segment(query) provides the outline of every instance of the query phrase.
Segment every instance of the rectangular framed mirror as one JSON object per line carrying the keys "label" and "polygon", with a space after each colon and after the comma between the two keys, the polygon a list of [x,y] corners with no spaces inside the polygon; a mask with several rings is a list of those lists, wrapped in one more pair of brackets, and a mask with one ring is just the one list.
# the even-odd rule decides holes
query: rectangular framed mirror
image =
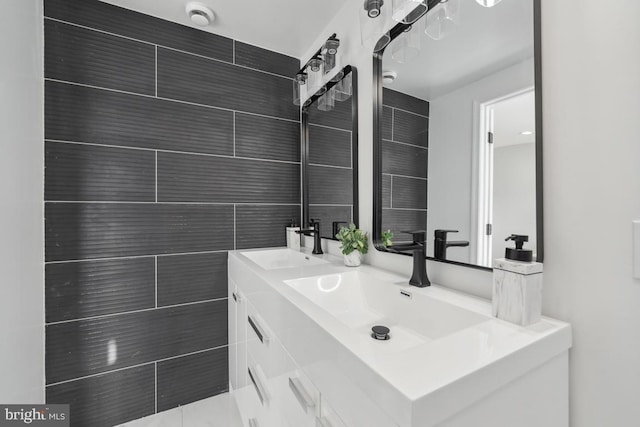
{"label": "rectangular framed mirror", "polygon": [[419,8],[385,34],[376,46],[373,56],[374,82],[374,244],[378,250],[386,250],[381,241],[382,231],[392,230],[395,242],[408,242],[412,237],[405,231],[426,230],[428,259],[490,270],[494,259],[505,257],[505,247],[514,245],[504,240],[512,234],[529,236],[524,248],[533,250],[534,260],[543,262],[542,141],[540,59],[540,0],[508,0],[487,2],[483,0],[424,0]]}
{"label": "rectangular framed mirror", "polygon": [[303,224],[307,225],[310,219],[318,220],[320,224],[320,233],[322,238],[336,240],[335,235],[340,226],[345,226],[351,223],[359,225],[358,216],[358,116],[357,93],[357,69],[346,65],[331,81],[321,88],[303,105],[301,133],[302,148]]}

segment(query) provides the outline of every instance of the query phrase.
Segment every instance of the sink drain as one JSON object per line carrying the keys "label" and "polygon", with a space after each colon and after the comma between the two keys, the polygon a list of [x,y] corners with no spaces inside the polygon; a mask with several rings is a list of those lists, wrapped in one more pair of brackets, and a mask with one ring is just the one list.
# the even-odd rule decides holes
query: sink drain
{"label": "sink drain", "polygon": [[384,326],[379,325],[377,326],[373,326],[372,328],[372,332],[371,337],[377,340],[389,340],[390,338],[389,334],[390,330],[389,328]]}

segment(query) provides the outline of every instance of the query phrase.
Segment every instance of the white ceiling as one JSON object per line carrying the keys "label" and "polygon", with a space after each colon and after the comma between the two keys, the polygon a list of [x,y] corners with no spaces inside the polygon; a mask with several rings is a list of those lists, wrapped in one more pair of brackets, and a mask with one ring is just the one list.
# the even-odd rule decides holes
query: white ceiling
{"label": "white ceiling", "polygon": [[207,27],[199,27],[191,23],[185,12],[185,7],[189,0],[100,0],[108,3],[227,37],[297,58],[302,56],[344,4],[346,0],[200,0],[198,1],[212,9],[216,16],[214,23]]}
{"label": "white ceiling", "polygon": [[393,45],[402,42],[398,37],[385,51],[383,64],[383,69],[396,71],[398,76],[395,82],[387,87],[424,99],[430,100],[459,87],[480,79],[533,56],[533,8],[531,0],[504,0],[492,8],[482,7],[473,0],[449,0],[450,3],[458,2],[458,14],[455,32],[440,40],[436,41],[424,34],[424,28],[413,28],[411,32],[419,30],[421,38],[420,55],[409,62],[401,64],[392,59]]}

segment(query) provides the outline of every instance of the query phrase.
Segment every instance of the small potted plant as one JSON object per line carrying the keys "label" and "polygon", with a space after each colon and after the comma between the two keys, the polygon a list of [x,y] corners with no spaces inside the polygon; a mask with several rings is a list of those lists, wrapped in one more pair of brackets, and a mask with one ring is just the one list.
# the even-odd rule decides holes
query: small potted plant
{"label": "small potted plant", "polygon": [[394,236],[394,234],[390,231],[392,230],[382,231],[381,237],[382,243],[385,248],[387,248],[393,245],[392,240],[391,240]]}
{"label": "small potted plant", "polygon": [[356,228],[355,224],[351,223],[348,227],[342,227],[336,235],[335,237],[341,242],[340,248],[344,256],[344,262],[346,266],[359,266],[361,263],[361,257],[368,252],[368,233]]}

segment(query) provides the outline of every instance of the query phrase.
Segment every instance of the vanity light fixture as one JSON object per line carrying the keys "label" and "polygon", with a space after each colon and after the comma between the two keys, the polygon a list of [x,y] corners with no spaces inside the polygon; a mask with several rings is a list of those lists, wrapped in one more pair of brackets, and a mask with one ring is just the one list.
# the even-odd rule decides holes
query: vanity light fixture
{"label": "vanity light fixture", "polygon": [[199,26],[204,27],[209,25],[213,22],[215,18],[215,14],[210,8],[205,5],[201,3],[195,2],[188,2],[185,8],[186,13],[192,23]]}
{"label": "vanity light fixture", "polygon": [[476,0],[477,3],[484,7],[490,8],[498,4],[502,0]]}
{"label": "vanity light fixture", "polygon": [[381,9],[384,4],[384,0],[365,0],[364,4],[364,8],[369,18],[375,18],[379,17],[381,13]]}
{"label": "vanity light fixture", "polygon": [[297,73],[294,80],[293,93],[294,105],[300,105],[301,94],[301,86],[307,84],[305,88],[306,93],[311,94],[322,84],[323,76],[332,70],[336,64],[336,56],[340,45],[340,41],[334,32]]}

